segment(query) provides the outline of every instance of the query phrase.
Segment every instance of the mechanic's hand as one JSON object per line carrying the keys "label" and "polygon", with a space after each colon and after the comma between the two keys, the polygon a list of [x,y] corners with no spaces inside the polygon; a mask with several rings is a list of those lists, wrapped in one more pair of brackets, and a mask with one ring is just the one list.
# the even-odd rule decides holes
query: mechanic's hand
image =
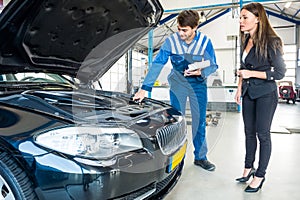
{"label": "mechanic's hand", "polygon": [[201,69],[193,70],[186,69],[184,72],[184,76],[200,76],[201,74]]}
{"label": "mechanic's hand", "polygon": [[145,97],[145,95],[146,91],[142,89],[141,89],[134,95],[133,99],[134,101],[138,101],[141,102]]}

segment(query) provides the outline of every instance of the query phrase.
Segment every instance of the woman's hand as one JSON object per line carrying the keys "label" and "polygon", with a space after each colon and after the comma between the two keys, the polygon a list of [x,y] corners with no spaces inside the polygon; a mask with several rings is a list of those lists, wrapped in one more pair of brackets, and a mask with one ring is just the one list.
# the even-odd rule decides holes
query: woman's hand
{"label": "woman's hand", "polygon": [[246,70],[238,70],[237,73],[238,76],[244,79],[247,79],[252,77],[252,72],[254,71]]}
{"label": "woman's hand", "polygon": [[265,71],[260,71],[248,70],[242,69],[244,70],[239,70],[237,71],[237,75],[243,79],[256,78],[263,79],[267,79],[267,76]]}
{"label": "woman's hand", "polygon": [[236,93],[235,96],[235,101],[239,106],[241,103],[241,90],[242,89],[238,88]]}

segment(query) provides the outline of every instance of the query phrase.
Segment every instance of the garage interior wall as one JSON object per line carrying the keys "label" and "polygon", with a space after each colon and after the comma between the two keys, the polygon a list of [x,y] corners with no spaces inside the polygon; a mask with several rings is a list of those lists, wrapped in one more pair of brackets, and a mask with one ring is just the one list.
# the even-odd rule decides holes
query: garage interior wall
{"label": "garage interior wall", "polygon": [[[127,64],[126,60],[126,56],[124,55],[119,59],[109,71],[102,76],[100,80],[102,87],[103,90],[117,91],[126,93],[127,91],[127,81],[128,79],[126,71]],[[132,83],[133,87],[137,87],[141,85],[146,73],[147,69],[147,55],[140,53],[136,51],[132,51]]]}
{"label": "garage interior wall", "polygon": [[[239,68],[240,62],[240,51],[239,24],[239,16],[234,19],[231,12],[228,13],[201,27],[199,30],[209,36],[211,39],[215,49],[217,61],[219,68],[217,72],[211,76],[207,83],[209,87],[215,79],[220,79],[224,85],[236,85],[235,70]],[[284,57],[287,67],[287,72],[284,80],[289,80],[298,85],[300,80],[296,80],[296,70],[299,65],[297,61],[299,56],[298,53],[299,44],[297,44],[297,36],[299,39],[299,32],[297,35],[297,27],[295,24],[273,16],[269,16],[271,24],[275,30],[282,39],[284,43],[284,49],[285,53]],[[126,92],[127,77],[125,71],[126,61],[123,56],[105,75],[101,78],[102,86],[104,90],[114,90],[122,92]],[[133,86],[136,88],[141,86],[147,67],[147,56],[138,52],[133,51],[132,69],[133,77]],[[158,85],[167,85],[167,76],[169,71],[172,67],[170,62],[168,62],[158,78]],[[298,68],[297,72],[300,73]]]}

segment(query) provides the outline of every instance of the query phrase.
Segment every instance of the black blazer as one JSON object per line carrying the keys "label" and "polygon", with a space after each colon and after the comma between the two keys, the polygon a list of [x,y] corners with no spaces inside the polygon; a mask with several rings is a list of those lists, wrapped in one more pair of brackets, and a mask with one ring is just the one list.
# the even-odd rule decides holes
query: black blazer
{"label": "black blazer", "polygon": [[[244,63],[241,58],[241,65],[240,69],[245,69],[259,71],[265,71],[268,79],[261,79],[255,78],[243,79],[242,86],[242,96],[244,96],[247,91],[251,99],[255,99],[264,95],[272,92],[278,89],[275,80],[279,80],[283,78],[285,74],[286,70],[286,66],[281,53],[278,49],[276,52],[269,46],[267,51],[268,59],[258,58],[255,54],[255,46],[253,46],[245,59]],[[244,51],[243,49],[241,55]]]}

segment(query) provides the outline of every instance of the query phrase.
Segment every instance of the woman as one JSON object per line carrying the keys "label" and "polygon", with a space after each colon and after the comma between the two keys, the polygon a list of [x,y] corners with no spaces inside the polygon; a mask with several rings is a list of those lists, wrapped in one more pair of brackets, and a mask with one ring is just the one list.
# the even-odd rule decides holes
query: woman
{"label": "woman", "polygon": [[[242,44],[241,59],[241,66],[237,73],[239,77],[238,88],[235,97],[235,101],[239,104],[241,103],[240,99],[243,98],[242,105],[242,111],[246,141],[246,151],[244,167],[244,171],[241,178],[236,179],[236,181],[245,182],[252,176],[254,177],[250,183],[245,189],[245,192],[257,192],[262,186],[265,180],[265,176],[271,153],[271,139],[270,130],[271,124],[278,101],[277,86],[275,81],[283,78],[286,70],[283,58],[283,46],[282,42],[269,23],[264,7],[259,3],[251,3],[242,7],[240,15],[240,27]],[[257,171],[254,166],[255,157],[258,141],[259,141],[259,159]]]}

